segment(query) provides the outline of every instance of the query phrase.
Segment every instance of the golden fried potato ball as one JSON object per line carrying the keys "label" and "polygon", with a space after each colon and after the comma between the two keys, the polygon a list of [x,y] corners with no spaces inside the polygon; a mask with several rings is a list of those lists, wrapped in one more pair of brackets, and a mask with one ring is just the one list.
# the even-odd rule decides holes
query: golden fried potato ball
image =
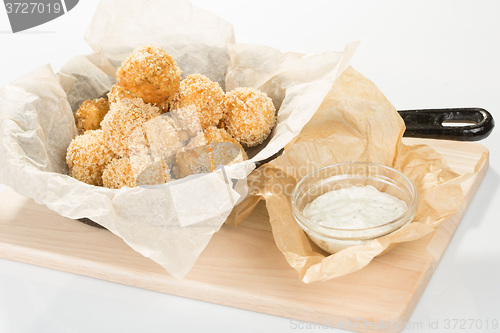
{"label": "golden fried potato ball", "polygon": [[[141,98],[139,97],[134,95],[117,84],[115,84],[107,95],[110,103],[114,103],[121,100],[122,99],[128,99]],[[169,110],[169,103],[166,102],[162,104],[155,104],[155,106],[159,107],[162,114]]]}
{"label": "golden fried potato ball", "polygon": [[238,141],[229,134],[226,130],[222,128],[218,128],[214,126],[210,126],[204,130],[204,134],[207,141],[210,142],[232,142],[238,145],[239,145]]}
{"label": "golden fried potato ball", "polygon": [[[168,182],[173,178],[171,178],[170,169],[161,161],[155,161],[157,162],[152,162],[145,168],[137,172],[136,181],[136,185],[159,185],[164,184]],[[131,161],[133,170],[133,162]]]}
{"label": "golden fried potato ball", "polygon": [[203,129],[204,129],[210,126],[217,125],[222,118],[223,114],[223,110],[224,92],[217,82],[214,82],[205,76],[200,74],[193,74],[188,76],[183,80],[181,81],[179,91],[172,103],[171,108],[174,109],[178,109],[190,106],[196,107],[200,124]]}
{"label": "golden fried potato ball", "polygon": [[130,99],[138,98],[138,97],[127,91],[122,87],[117,84],[114,84],[111,89],[110,91],[107,95],[110,103],[114,103],[120,101],[120,100],[125,98]]}
{"label": "golden fried potato ball", "polygon": [[108,163],[105,168],[102,175],[103,186],[108,188],[115,189],[119,189],[123,187],[135,187],[136,183],[134,175],[131,168],[130,161],[128,157],[122,158],[115,158]]}
{"label": "golden fried potato ball", "polygon": [[143,99],[144,102],[153,104],[160,106],[170,102],[179,89],[181,78],[181,71],[172,57],[165,52],[162,48],[150,46],[143,46],[134,50],[131,54],[121,65],[117,70],[116,74],[117,84],[132,95]]}
{"label": "golden fried potato ball", "polygon": [[276,110],[271,99],[264,93],[258,90],[251,88],[237,88],[225,94],[225,116],[223,120],[229,133],[243,145],[247,147],[255,146],[262,143],[269,135],[276,124]]}
{"label": "golden fried potato ball", "polygon": [[214,171],[217,166],[222,165],[231,165],[246,160],[247,156],[243,148],[226,130],[218,128],[214,126],[210,126],[197,136],[191,139],[186,148],[178,152],[176,156],[176,166],[173,173],[179,178],[198,173],[205,173]]}
{"label": "golden fried potato ball", "polygon": [[100,99],[87,100],[82,103],[75,114],[75,124],[77,128],[79,134],[83,134],[86,130],[96,130],[100,128],[100,124],[106,114],[109,110],[109,101],[104,98],[98,98]]}
{"label": "golden fried potato ball", "polygon": [[219,165],[230,165],[244,161],[246,156],[239,146],[231,142],[210,142],[210,143],[191,149],[178,151],[176,158],[176,164],[174,168],[174,174],[178,179],[189,175],[201,173],[208,173],[214,171]]}
{"label": "golden fried potato ball", "polygon": [[171,166],[174,163],[177,150],[183,148],[186,144],[187,139],[183,131],[178,128],[172,118],[168,114],[153,118],[142,125],[142,131],[147,141],[142,149],[147,148],[148,154],[152,160],[156,161],[163,160],[167,166]]}
{"label": "golden fried potato ball", "polygon": [[120,157],[124,157],[128,155],[129,142],[131,134],[145,122],[154,117],[160,115],[160,109],[150,104],[144,103],[140,98],[130,99],[125,98],[113,103],[111,103],[110,110],[104,118],[101,124],[106,143],[113,153]]}
{"label": "golden fried potato ball", "polygon": [[67,149],[66,161],[69,168],[69,173],[71,177],[91,185],[101,186],[103,184],[102,175],[106,165],[113,157],[112,153],[105,144],[104,137],[102,130],[88,130],[85,133],[74,138]]}
{"label": "golden fried potato ball", "polygon": [[132,157],[115,158],[108,163],[105,168],[102,176],[103,186],[113,189],[119,189],[123,187],[133,187],[141,185],[154,185],[163,184],[171,180],[170,170],[162,161],[152,162],[149,158],[146,164],[139,156],[130,156]]}
{"label": "golden fried potato ball", "polygon": [[206,145],[211,142],[231,142],[235,144],[243,150],[243,149],[237,140],[232,137],[225,129],[214,127],[216,126],[211,126],[200,132],[198,132],[196,136],[192,137],[186,145],[184,150],[194,149],[195,148]]}
{"label": "golden fried potato ball", "polygon": [[239,147],[245,160],[247,159],[247,157],[246,153],[243,148],[237,140],[229,134],[226,130],[222,128],[218,128],[214,126],[210,126],[204,130],[204,134],[207,141],[208,142],[229,142],[233,143]]}
{"label": "golden fried potato ball", "polygon": [[203,131],[199,118],[197,108],[194,106],[190,105],[180,108],[172,108],[169,113],[176,124],[178,128],[185,132],[186,138],[192,138],[202,133]]}

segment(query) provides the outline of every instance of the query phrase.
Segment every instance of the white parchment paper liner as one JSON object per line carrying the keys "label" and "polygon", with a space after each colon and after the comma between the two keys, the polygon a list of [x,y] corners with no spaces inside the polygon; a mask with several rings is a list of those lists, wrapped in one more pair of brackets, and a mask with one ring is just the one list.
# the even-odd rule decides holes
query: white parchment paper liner
{"label": "white parchment paper liner", "polygon": [[[233,208],[246,194],[245,178],[255,168],[254,163],[275,154],[296,136],[319,107],[335,81],[345,68],[357,45],[349,44],[343,52],[329,52],[313,55],[285,53],[267,47],[235,44],[232,26],[209,12],[193,6],[189,2],[180,0],[158,1],[104,0],[100,4],[85,37],[96,53],[73,58],[56,74],[48,65],[28,73],[0,90],[0,180],[21,194],[31,198],[64,216],[74,219],[86,217],[102,225],[120,237],[135,250],[157,262],[175,277],[182,278],[187,274],[213,235],[221,226]],[[249,153],[251,160],[217,170],[209,174],[195,175],[160,186],[128,188],[114,190],[88,185],[69,177],[65,159],[67,147],[76,133],[72,114],[85,99],[102,97],[113,85],[115,69],[135,47],[145,44],[152,44],[163,47],[177,62],[185,76],[192,73],[201,73],[220,83],[227,90],[240,86],[255,87],[268,93],[278,109],[278,125],[265,145]]]}

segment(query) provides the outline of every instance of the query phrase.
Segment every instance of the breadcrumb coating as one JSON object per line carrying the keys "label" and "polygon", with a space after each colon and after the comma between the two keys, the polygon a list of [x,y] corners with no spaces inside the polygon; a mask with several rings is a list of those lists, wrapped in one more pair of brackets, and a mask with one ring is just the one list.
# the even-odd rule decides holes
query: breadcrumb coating
{"label": "breadcrumb coating", "polygon": [[177,178],[185,177],[192,174],[207,173],[214,171],[219,165],[230,165],[244,161],[246,159],[246,155],[244,156],[240,147],[231,142],[209,142],[211,143],[188,150],[180,150],[176,156],[176,165],[174,169],[174,173]]}
{"label": "breadcrumb coating", "polygon": [[238,141],[231,136],[225,129],[214,127],[216,126],[210,126],[204,130],[204,135],[208,142],[232,142],[239,145]]}
{"label": "breadcrumb coating", "polygon": [[117,84],[133,95],[143,99],[145,102],[161,106],[171,101],[179,89],[181,78],[181,71],[172,57],[165,52],[162,48],[150,46],[143,46],[134,50],[131,54],[121,65],[117,70],[116,74]]}
{"label": "breadcrumb coating", "polygon": [[[122,87],[117,84],[113,84],[112,88],[108,94],[107,95],[110,103],[114,103],[121,100],[122,99],[128,99],[141,98],[137,96],[136,96]],[[169,109],[169,102],[165,102],[161,104],[156,104],[154,105],[160,108],[161,113],[166,113]]]}
{"label": "breadcrumb coating", "polygon": [[83,134],[86,130],[96,130],[100,128],[100,124],[106,114],[109,110],[109,101],[104,98],[98,98],[100,99],[87,100],[82,103],[75,114],[75,124],[77,128],[79,134]]}
{"label": "breadcrumb coating", "polygon": [[155,117],[145,123],[131,134],[130,138],[129,158],[132,171],[137,185],[154,185],[163,184],[171,180],[170,170],[175,160],[175,145],[182,145],[176,135],[176,130],[173,126],[173,122],[167,114],[163,116]]}
{"label": "breadcrumb coating", "polygon": [[264,93],[258,90],[251,88],[237,88],[225,94],[225,114],[224,121],[228,132],[242,144],[247,147],[252,147],[262,143],[269,135],[276,124],[276,110],[271,99]]}
{"label": "breadcrumb coating", "polygon": [[171,177],[170,170],[162,161],[158,161],[150,164],[144,169],[137,173],[136,177],[136,181],[137,185],[159,185],[164,184],[168,182],[172,179]]}
{"label": "breadcrumb coating", "polygon": [[175,153],[180,149],[184,147],[186,143],[184,132],[177,127],[173,119],[168,115],[161,115],[163,116],[153,118],[142,125],[142,129],[146,138],[148,147],[148,151],[154,161],[164,161],[169,166],[173,164],[175,160]]}
{"label": "breadcrumb coating", "polygon": [[197,135],[191,138],[187,144],[182,150],[185,151],[197,148],[201,146],[204,146],[208,144],[208,142],[203,131],[202,131],[198,133],[197,134]]}
{"label": "breadcrumb coating", "polygon": [[114,103],[111,103],[110,110],[104,118],[101,124],[105,141],[108,146],[114,153],[120,157],[125,157],[128,155],[129,139],[132,133],[145,122],[161,113],[159,108],[143,102],[139,97],[134,99],[122,99]]}
{"label": "breadcrumb coating", "polygon": [[122,158],[115,158],[108,163],[105,168],[102,175],[103,185],[105,187],[113,189],[119,189],[123,187],[135,187],[136,183],[134,175],[131,168],[130,161],[128,157]]}
{"label": "breadcrumb coating", "polygon": [[218,165],[229,165],[243,161],[247,159],[247,155],[241,145],[228,133],[223,129],[218,128],[214,126],[210,126],[197,136],[191,139],[185,149],[177,153],[176,158],[176,166],[173,171],[177,178],[181,178],[191,174],[213,172]]}
{"label": "breadcrumb coating", "polygon": [[114,103],[120,101],[120,100],[125,98],[130,99],[138,98],[138,97],[129,92],[119,85],[118,84],[114,84],[111,89],[109,93],[107,95],[110,103]]}
{"label": "breadcrumb coating", "polygon": [[198,114],[198,112],[195,106],[190,105],[185,107],[177,108],[171,108],[170,114],[172,117],[178,128],[182,129],[185,133],[185,135],[189,138],[195,137],[203,131]]}
{"label": "breadcrumb coating", "polygon": [[188,75],[184,80],[181,81],[179,90],[172,103],[172,108],[182,108],[188,106],[193,106],[197,108],[200,123],[202,128],[204,129],[210,126],[217,125],[223,116],[223,112],[224,92],[217,82],[214,82],[205,76],[200,74]]}
{"label": "breadcrumb coating", "polygon": [[170,170],[164,166],[161,162],[157,163],[152,163],[138,173],[134,172],[133,163],[130,158],[125,157],[123,158],[114,158],[111,162],[107,164],[102,176],[103,182],[103,186],[112,189],[119,189],[123,187],[133,187],[141,185],[154,185],[163,184],[171,180]]}
{"label": "breadcrumb coating", "polygon": [[66,160],[69,170],[70,176],[78,180],[91,185],[101,186],[103,184],[102,175],[106,165],[113,157],[112,153],[105,144],[104,137],[102,130],[88,130],[85,133],[74,138],[68,147],[67,151]]}
{"label": "breadcrumb coating", "polygon": [[238,141],[233,137],[224,129],[215,127],[216,126],[211,126],[204,130],[204,134],[207,142],[231,142],[237,145],[241,150],[243,156],[245,161],[247,158],[247,156],[245,151]]}

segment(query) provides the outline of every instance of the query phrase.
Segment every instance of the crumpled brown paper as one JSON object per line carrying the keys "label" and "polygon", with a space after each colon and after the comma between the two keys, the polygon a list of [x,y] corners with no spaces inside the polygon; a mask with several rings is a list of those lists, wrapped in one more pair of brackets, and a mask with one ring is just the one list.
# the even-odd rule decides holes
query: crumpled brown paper
{"label": "crumpled brown paper", "polygon": [[[86,217],[100,224],[120,237],[135,250],[157,262],[175,277],[182,278],[186,275],[215,232],[220,228],[233,208],[246,194],[246,177],[255,167],[255,163],[275,154],[296,136],[320,106],[335,80],[345,68],[357,45],[349,44],[343,52],[328,52],[312,55],[285,53],[260,46],[235,44],[232,25],[184,0],[149,1],[121,0],[102,0],[85,37],[96,53],[71,59],[57,74],[48,66],[37,69],[14,81],[0,90],[0,181],[21,194],[31,198],[64,216],[75,219]],[[162,185],[127,188],[116,190],[88,185],[69,177],[65,159],[66,149],[76,133],[73,114],[83,100],[102,97],[113,86],[115,69],[135,48],[145,44],[160,46],[173,56],[185,77],[192,73],[201,73],[218,82],[227,90],[242,85],[261,89],[272,97],[278,111],[278,124],[266,143],[250,153],[250,160],[221,168],[211,173],[194,175]]]}
{"label": "crumpled brown paper", "polygon": [[[349,67],[335,83],[319,109],[294,140],[286,146],[282,155],[253,172],[248,179],[249,187],[253,194],[235,208],[232,217],[236,220],[241,220],[247,215],[261,198],[265,199],[276,244],[292,267],[297,270],[302,281],[307,283],[327,280],[354,272],[364,267],[374,258],[398,243],[416,240],[432,232],[444,221],[455,213],[464,197],[459,183],[467,177],[461,177],[450,169],[438,153],[427,145],[416,145],[408,146],[402,143],[402,137],[405,129],[404,122],[394,108],[374,84],[353,69]],[[312,171],[331,164],[351,161],[366,161],[379,163],[396,168],[408,176],[416,186],[419,201],[416,215],[413,222],[390,234],[364,244],[350,247],[331,255],[318,248],[294,220],[290,200],[292,190],[298,181]]]}

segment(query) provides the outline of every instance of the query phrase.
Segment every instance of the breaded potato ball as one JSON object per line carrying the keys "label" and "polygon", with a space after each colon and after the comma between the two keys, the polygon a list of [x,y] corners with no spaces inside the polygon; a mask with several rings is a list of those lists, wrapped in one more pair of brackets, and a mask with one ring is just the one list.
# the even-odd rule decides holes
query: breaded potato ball
{"label": "breaded potato ball", "polygon": [[231,142],[211,142],[207,144],[193,149],[177,151],[176,160],[176,164],[174,168],[174,173],[177,178],[185,177],[189,175],[201,173],[208,173],[214,171],[219,165],[230,165],[244,161],[246,156],[239,146]]}
{"label": "breaded potato ball", "polygon": [[243,148],[226,130],[218,128],[214,126],[210,126],[197,136],[191,139],[185,149],[179,150],[176,156],[176,166],[173,171],[176,177],[181,178],[192,174],[212,172],[218,165],[231,165],[246,160],[247,156]]}
{"label": "breaded potato ball", "polygon": [[223,120],[229,133],[243,145],[247,147],[252,147],[262,143],[269,135],[276,124],[276,110],[271,99],[264,93],[258,90],[251,88],[237,88],[225,94],[225,116]]}
{"label": "breaded potato ball", "polygon": [[152,185],[163,184],[171,180],[170,170],[160,162],[150,164],[142,170],[134,172],[132,163],[130,158],[125,157],[123,158],[114,158],[111,162],[107,164],[103,172],[102,178],[104,187],[115,189],[119,189],[123,187],[135,187],[141,185]]}
{"label": "breaded potato ball", "polygon": [[117,84],[114,84],[111,89],[109,93],[107,95],[110,103],[114,103],[120,101],[120,100],[125,98],[130,99],[138,98],[138,97],[129,92],[122,87]]}
{"label": "breaded potato ball", "polygon": [[108,163],[105,168],[102,175],[103,185],[105,187],[113,189],[119,189],[123,187],[135,187],[136,183],[134,175],[131,168],[130,161],[128,157],[122,158],[115,158]]}
{"label": "breaded potato ball", "polygon": [[109,101],[104,98],[98,98],[100,99],[87,100],[82,103],[75,114],[75,124],[77,128],[79,134],[83,134],[86,130],[96,130],[100,128],[100,124],[106,114],[109,110]]}
{"label": "breaded potato ball", "polygon": [[218,128],[214,126],[210,126],[204,130],[204,134],[207,141],[208,142],[231,142],[238,146],[241,150],[243,156],[246,161],[247,157],[246,153],[243,148],[236,139],[229,134],[226,130],[222,128]]}
{"label": "breaded potato ball", "polygon": [[105,144],[104,137],[102,130],[88,130],[85,133],[74,138],[67,149],[66,161],[69,168],[69,173],[71,177],[91,185],[101,186],[103,184],[102,175],[106,165],[113,157],[112,153]]}
{"label": "breaded potato ball", "polygon": [[[136,179],[136,183],[139,187],[139,185],[159,185],[164,184],[168,182],[173,178],[171,178],[170,169],[161,161],[157,161],[151,163],[145,168],[137,172]],[[133,162],[132,167],[133,169]]]}
{"label": "breaded potato ball", "polygon": [[182,148],[186,145],[186,137],[184,132],[177,127],[173,119],[168,114],[153,118],[142,125],[142,132],[145,136],[148,154],[155,161],[163,161],[168,167],[174,164],[176,151]]}
{"label": "breaded potato ball", "polygon": [[125,90],[133,95],[143,99],[144,102],[161,106],[171,101],[179,89],[181,78],[181,71],[172,57],[165,52],[162,48],[150,46],[143,46],[134,50],[131,54],[121,65],[117,70],[116,74],[117,84]]}
{"label": "breaded potato ball", "polygon": [[218,124],[222,118],[223,112],[224,92],[217,82],[214,82],[205,76],[200,74],[193,74],[188,76],[183,80],[181,81],[179,91],[172,103],[171,108],[176,109],[183,108],[187,106],[193,106],[197,108],[200,125],[204,129]]}
{"label": "breaded potato ball", "polygon": [[139,97],[134,99],[122,99],[114,103],[111,103],[110,110],[106,115],[101,123],[102,129],[106,143],[113,153],[120,157],[125,157],[128,155],[129,141],[131,134],[145,122],[161,113],[159,108],[149,104],[144,103]]}
{"label": "breaded potato ball", "polygon": [[197,135],[193,137],[189,140],[187,144],[182,150],[185,151],[197,148],[201,146],[204,146],[208,144],[208,142],[203,131],[197,133]]}
{"label": "breaded potato ball", "polygon": [[190,139],[184,150],[194,149],[201,146],[206,145],[211,142],[231,142],[235,144],[243,150],[243,149],[237,140],[232,137],[226,130],[222,128],[218,128],[214,126],[210,126]]}
{"label": "breaded potato ball", "polygon": [[232,142],[238,145],[239,145],[238,141],[229,134],[226,130],[222,128],[218,128],[214,126],[210,126],[204,130],[204,135],[208,142]]}
{"label": "breaded potato ball", "polygon": [[184,131],[187,138],[191,138],[196,136],[203,132],[199,118],[197,108],[194,106],[190,105],[180,108],[172,108],[169,113],[176,124],[177,127]]}
{"label": "breaded potato ball", "polygon": [[[117,84],[113,84],[112,88],[108,94],[107,95],[110,103],[114,103],[121,100],[122,99],[128,99],[141,98],[139,97],[134,95]],[[169,104],[170,103],[166,102],[165,103],[157,105],[155,103],[155,106],[159,107],[161,112],[164,113],[168,111],[169,109]]]}

